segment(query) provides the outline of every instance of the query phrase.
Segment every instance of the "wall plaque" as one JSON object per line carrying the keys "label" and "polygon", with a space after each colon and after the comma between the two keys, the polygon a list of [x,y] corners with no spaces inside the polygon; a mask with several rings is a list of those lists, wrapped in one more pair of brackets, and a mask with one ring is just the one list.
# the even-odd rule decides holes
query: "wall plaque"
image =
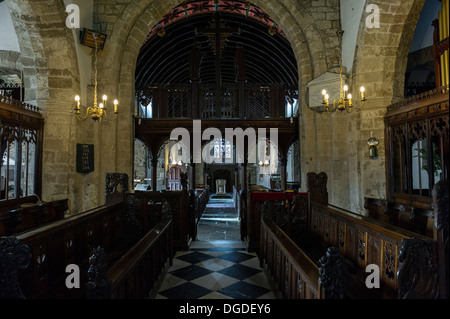
{"label": "wall plaque", "polygon": [[94,145],[90,144],[77,144],[76,164],[76,168],[78,173],[90,173],[94,171]]}

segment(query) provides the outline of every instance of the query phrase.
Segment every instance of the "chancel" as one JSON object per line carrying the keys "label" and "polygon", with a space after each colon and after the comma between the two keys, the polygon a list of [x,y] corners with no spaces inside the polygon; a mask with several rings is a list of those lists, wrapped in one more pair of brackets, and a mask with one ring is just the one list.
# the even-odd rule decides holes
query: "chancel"
{"label": "chancel", "polygon": [[[0,299],[183,299],[180,311],[214,315],[219,310],[187,303],[184,299],[448,299],[449,44],[449,0],[392,1],[282,0],[230,1],[94,0],[64,1],[0,0],[0,246]],[[67,285],[68,269],[77,269],[80,289]]]}

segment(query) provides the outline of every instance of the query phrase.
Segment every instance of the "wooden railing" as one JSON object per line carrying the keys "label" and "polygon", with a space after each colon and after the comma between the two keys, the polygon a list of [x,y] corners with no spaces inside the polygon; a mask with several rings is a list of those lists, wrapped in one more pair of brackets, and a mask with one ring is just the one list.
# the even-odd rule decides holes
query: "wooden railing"
{"label": "wooden railing", "polygon": [[179,250],[187,249],[191,240],[195,239],[195,217],[192,210],[188,209],[191,207],[189,193],[183,190],[184,191],[163,191],[159,192],[147,191],[136,191],[132,196],[138,200],[138,207],[135,214],[142,224],[145,230],[149,231],[150,229],[154,227],[159,220],[158,215],[160,213],[165,202],[169,202],[171,209],[171,213],[173,221],[173,239],[174,249]]}
{"label": "wooden railing", "polygon": [[203,189],[198,189],[196,190],[194,212],[196,220],[196,223],[200,220],[204,212],[209,201],[210,192],[208,187],[207,187]]}
{"label": "wooden railing", "polygon": [[366,197],[364,206],[368,213],[369,217],[376,219],[425,236],[436,239],[433,210],[432,206],[431,199],[426,203],[422,197],[420,201],[415,201],[411,199],[411,196],[401,194],[397,194],[393,201],[370,198]]}
{"label": "wooden railing", "polygon": [[249,251],[255,251],[259,250],[260,244],[261,209],[264,202],[267,201],[282,201],[291,200],[297,196],[302,196],[306,197],[308,193],[286,192],[277,192],[265,191],[257,189],[254,189],[247,192],[246,197],[246,214],[243,218],[245,219],[245,224],[247,228],[245,232],[245,238]]}
{"label": "wooden railing", "polygon": [[149,298],[158,281],[159,277],[163,272],[165,268],[172,264],[173,255],[172,246],[172,218],[165,218],[160,222],[123,256],[118,261],[108,268],[104,260],[105,251],[97,247],[90,259],[89,276],[89,281],[87,282],[88,298],[95,299],[140,299]]}
{"label": "wooden railing", "polygon": [[28,267],[18,273],[21,288],[25,297],[30,299],[41,298],[82,298],[86,292],[83,286],[78,289],[68,289],[64,281],[68,275],[65,271],[67,266],[71,264],[78,265],[80,272],[80,282],[87,282],[88,260],[94,249],[99,246],[104,247],[108,253],[108,261],[111,265],[125,249],[122,245],[125,235],[125,216],[122,202],[113,205],[103,206],[69,218],[64,219],[15,236],[21,242],[29,247],[31,255],[30,263]]}
{"label": "wooden railing", "polygon": [[379,267],[381,278],[381,284],[387,289],[388,295],[396,296],[398,287],[397,273],[399,269],[399,255],[402,244],[402,240],[414,238],[419,238],[425,240],[430,239],[418,234],[369,218],[358,215],[330,205],[324,205],[316,202],[312,202],[310,216],[310,232],[323,240],[324,244],[338,248],[341,255],[347,258],[356,265],[360,272],[364,272],[366,268],[369,264],[373,264]]}
{"label": "wooden railing", "polygon": [[307,256],[305,252],[298,247],[272,220],[262,220],[261,225],[261,241],[260,256],[261,266],[266,269],[272,277],[276,285],[278,290],[285,299],[320,299],[319,276],[319,267]]}
{"label": "wooden railing", "polygon": [[[171,212],[173,211],[168,201],[164,204],[159,219],[151,229],[146,231],[134,214],[139,206],[136,199],[128,194],[126,203],[118,202],[107,205],[19,234],[15,237],[0,237],[0,253],[2,260],[0,267],[0,297],[5,298],[23,297],[29,299],[63,299],[98,298],[147,298],[163,270],[173,258],[173,234]],[[80,286],[75,288],[67,286],[68,266],[72,272],[76,267],[75,275]],[[103,278],[97,278],[102,271],[106,274]],[[99,256],[99,251],[104,251],[103,257]],[[111,284],[103,285],[105,280]],[[15,279],[10,283],[9,278]],[[105,296],[106,288],[108,292]]]}
{"label": "wooden railing", "polygon": [[68,208],[67,199],[59,200],[48,202],[41,202],[37,196],[29,196],[26,197],[4,201],[0,201],[0,236],[9,236],[33,229],[41,226],[64,218],[64,215]]}

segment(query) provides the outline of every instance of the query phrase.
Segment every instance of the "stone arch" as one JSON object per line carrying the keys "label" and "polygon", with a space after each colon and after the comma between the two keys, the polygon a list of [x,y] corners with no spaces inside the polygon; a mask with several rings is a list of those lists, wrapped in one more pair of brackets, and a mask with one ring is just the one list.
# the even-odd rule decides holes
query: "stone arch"
{"label": "stone arch", "polygon": [[[254,4],[262,8],[281,26],[291,43],[298,65],[300,84],[299,90],[302,91],[304,84],[327,71],[337,60],[336,50],[329,50],[338,44],[335,38],[335,33],[318,29],[318,24],[305,6],[295,0],[283,1],[272,1],[254,0]],[[120,83],[120,94],[121,98],[131,102],[134,95],[134,74],[137,57],[149,31],[165,14],[181,2],[177,0],[168,1],[158,0],[138,1],[134,0],[124,9],[120,17],[115,21],[110,39],[110,44],[107,61],[111,61],[106,72],[111,72],[107,78]],[[329,33],[328,38],[324,38]]]}
{"label": "stone arch", "polygon": [[[415,0],[407,2],[399,0],[392,1],[388,3],[378,0],[370,2],[380,7],[380,28],[367,28],[366,19],[368,15],[364,9],[359,28],[352,72],[350,78],[355,91],[353,96],[358,96],[355,86],[364,85],[366,89],[367,102],[363,109],[353,115],[346,138],[348,155],[346,160],[348,168],[348,186],[356,191],[348,193],[348,209],[365,214],[364,203],[364,197],[385,198],[386,194],[386,178],[384,172],[385,165],[384,142],[384,117],[388,106],[397,101],[403,99],[404,83],[404,76],[406,69],[408,51],[414,35],[414,30],[425,0]],[[367,155],[366,145],[372,131],[380,141],[380,155],[377,161],[370,160]]]}
{"label": "stone arch", "polygon": [[[79,72],[75,47],[75,39],[71,30],[66,27],[65,22],[67,14],[63,0],[46,2],[44,6],[40,1],[24,0],[12,1],[7,0],[7,4],[20,46],[20,61],[23,66],[25,94],[24,100],[39,107],[45,120],[42,156],[43,185],[42,190],[42,198],[47,201],[65,198],[69,199],[70,211],[83,210],[77,206],[82,205],[83,189],[72,185],[82,184],[83,178],[71,173],[75,160],[75,138],[79,137],[83,130],[77,130],[82,127],[72,115],[73,109],[73,98],[80,87],[79,78]],[[86,208],[97,206],[97,199],[93,199]]]}
{"label": "stone arch", "polygon": [[[408,53],[414,34],[415,28],[424,4],[426,0],[415,0],[406,2],[399,0],[391,1],[388,3],[378,0],[372,2],[380,7],[380,29],[375,28],[369,29],[365,23],[367,14],[363,14],[359,29],[357,41],[360,45],[356,48],[352,78],[354,82],[361,83],[367,83],[368,91],[372,90],[372,92],[381,89],[382,102],[378,97],[375,97],[376,103],[385,107],[399,100],[403,99],[404,79],[408,58]],[[376,87],[374,83],[383,83],[383,88]]]}
{"label": "stone arch", "polygon": [[[108,61],[108,65],[100,66],[103,78],[111,83],[112,89],[117,91],[122,107],[128,108],[125,112],[127,116],[119,120],[126,129],[122,131],[116,142],[121,145],[133,145],[133,130],[129,123],[135,110],[135,101],[134,83],[137,58],[148,33],[158,21],[174,7],[180,4],[181,0],[132,0],[122,11],[109,28],[111,32],[108,46],[102,54],[104,56],[103,61]],[[310,112],[306,102],[307,92],[306,83],[329,70],[338,58],[335,48],[338,44],[335,30],[340,27],[332,23],[328,26],[321,25],[322,21],[312,14],[301,2],[294,0],[273,1],[255,0],[254,4],[266,11],[282,28],[291,44],[297,61],[299,76],[299,114]],[[117,168],[125,172],[130,169],[126,164],[127,160],[125,156],[121,162],[124,166]],[[128,159],[132,160],[132,151],[130,148],[127,152]],[[334,10],[339,14],[339,3],[336,1]],[[305,125],[305,120],[299,120]],[[307,136],[303,132],[301,136]]]}
{"label": "stone arch", "polygon": [[[40,36],[36,25],[37,21],[33,17],[34,13],[30,5],[24,1],[7,1],[7,6],[9,10],[19,44],[20,52],[17,57],[17,67],[23,69],[24,77],[24,83],[25,93],[24,100],[30,102],[47,98],[48,93],[39,94],[38,89],[38,83],[49,83],[45,76],[46,72],[45,68],[37,67],[43,65],[44,58],[44,54],[42,46],[39,43]],[[30,40],[35,38],[35,41]],[[41,107],[43,105],[37,105]]]}
{"label": "stone arch", "polygon": [[[19,42],[20,50],[20,60],[23,67],[25,82],[25,101],[35,101],[41,109],[45,109],[47,100],[55,99],[53,89],[65,89],[77,86],[78,68],[72,32],[65,25],[66,14],[64,2],[62,0],[43,6],[35,1],[27,0],[6,1]],[[72,94],[66,97],[72,101]],[[58,96],[58,100],[66,100]]]}

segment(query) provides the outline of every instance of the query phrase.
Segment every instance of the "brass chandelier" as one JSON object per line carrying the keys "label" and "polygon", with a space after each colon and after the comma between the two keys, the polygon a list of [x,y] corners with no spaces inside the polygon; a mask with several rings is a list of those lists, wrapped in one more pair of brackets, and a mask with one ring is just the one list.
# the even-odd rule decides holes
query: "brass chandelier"
{"label": "brass chandelier", "polygon": [[[325,89],[322,90],[323,100],[322,104],[324,107],[327,113],[332,113],[338,111],[338,110],[342,112],[345,110],[349,113],[352,111],[353,106],[352,94],[349,93],[349,88],[347,84],[344,84],[343,76],[342,55],[342,39],[344,32],[343,30],[338,30],[337,35],[339,39],[340,47],[340,97],[334,99],[332,104],[330,104],[330,99],[329,95]],[[362,102],[360,106],[355,106],[355,108],[360,109],[363,107],[366,101],[365,92],[364,86],[360,86],[361,102]]]}
{"label": "brass chandelier", "polygon": [[[93,32],[92,35],[95,41],[95,47],[94,76],[94,101],[93,106],[86,107],[86,112],[84,116],[80,116],[80,96],[78,95],[75,96],[75,114],[79,120],[84,120],[89,116],[95,121],[101,124],[103,117],[108,118],[106,113],[107,107],[107,103],[108,97],[105,95],[102,96],[102,102],[98,104],[98,97],[97,90],[98,86],[97,71],[97,64],[98,42],[97,44],[98,37],[97,33]],[[118,106],[119,102],[115,98],[113,102],[114,106],[114,115],[113,119],[116,119],[118,115]]]}

